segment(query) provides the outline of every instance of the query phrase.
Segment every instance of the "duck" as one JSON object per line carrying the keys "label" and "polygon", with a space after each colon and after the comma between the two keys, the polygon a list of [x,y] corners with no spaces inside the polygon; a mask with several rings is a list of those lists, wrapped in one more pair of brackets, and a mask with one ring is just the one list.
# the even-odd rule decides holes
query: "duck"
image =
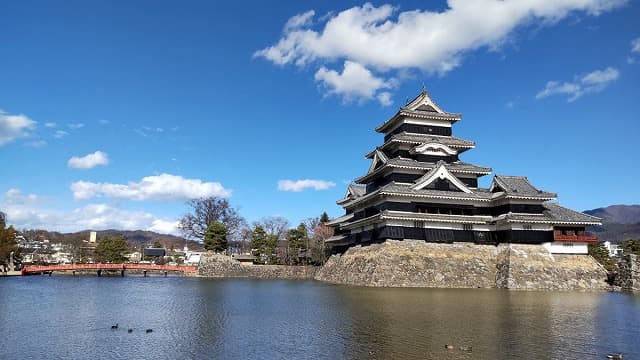
{"label": "duck", "polygon": [[454,346],[449,344],[446,344],[445,347],[445,349],[451,350],[454,349]]}
{"label": "duck", "polygon": [[128,331],[128,333],[132,333],[133,331],[133,329],[129,328]]}
{"label": "duck", "polygon": [[118,325],[119,326],[117,322],[116,324],[111,326],[111,329],[114,330],[118,329]]}
{"label": "duck", "polygon": [[149,333],[153,332],[153,329],[146,329],[146,333]]}
{"label": "duck", "polygon": [[623,355],[621,353],[617,353],[615,354],[608,354],[607,357],[609,359],[615,360],[619,360],[623,359]]}
{"label": "duck", "polygon": [[470,352],[472,351],[472,347],[470,346],[463,346],[459,347],[459,350],[463,351]]}

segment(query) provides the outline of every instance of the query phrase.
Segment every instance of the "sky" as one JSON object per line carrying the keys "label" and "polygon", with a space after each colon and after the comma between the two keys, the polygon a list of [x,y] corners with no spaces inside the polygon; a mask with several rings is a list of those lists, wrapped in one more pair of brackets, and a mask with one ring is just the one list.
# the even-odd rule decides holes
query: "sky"
{"label": "sky", "polygon": [[293,224],[326,211],[333,218],[344,213],[334,202],[343,196],[348,183],[367,172],[370,163],[363,155],[383,143],[383,136],[373,131],[426,86],[432,98],[447,112],[462,113],[463,118],[453,126],[454,135],[476,142],[477,147],[461,155],[461,160],[493,168],[493,174],[481,178],[480,186],[488,186],[493,175],[525,175],[538,188],[558,193],[558,202],[579,211],[616,204],[640,204],[640,149],[640,4],[618,0],[467,0],[380,2],[332,1],[224,2],[198,1],[43,1],[0,2],[0,209],[17,229],[36,228],[67,232],[89,229],[140,229],[177,234],[177,220],[188,211],[187,200],[207,196],[226,197],[250,223],[267,216],[283,216]]}

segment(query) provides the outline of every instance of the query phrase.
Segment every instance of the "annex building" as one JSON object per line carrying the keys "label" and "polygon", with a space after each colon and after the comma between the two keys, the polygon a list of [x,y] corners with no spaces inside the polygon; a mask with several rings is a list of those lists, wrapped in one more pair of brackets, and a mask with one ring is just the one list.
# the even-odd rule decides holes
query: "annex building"
{"label": "annex building", "polygon": [[517,243],[543,245],[553,253],[587,254],[587,244],[598,240],[585,234],[586,225],[600,225],[600,219],[564,207],[555,202],[557,194],[536,188],[525,176],[495,175],[489,188],[478,187],[478,178],[491,174],[491,168],[463,162],[460,158],[463,153],[476,147],[474,142],[453,136],[452,127],[462,118],[461,114],[447,112],[438,106],[424,90],[375,130],[384,135],[384,143],[364,156],[372,161],[367,172],[348,186],[345,196],[336,202],[345,209],[345,215],[327,223],[335,229],[334,235],[327,242],[337,254],[352,246],[383,242],[388,239],[412,239],[430,242],[470,242],[478,244]]}

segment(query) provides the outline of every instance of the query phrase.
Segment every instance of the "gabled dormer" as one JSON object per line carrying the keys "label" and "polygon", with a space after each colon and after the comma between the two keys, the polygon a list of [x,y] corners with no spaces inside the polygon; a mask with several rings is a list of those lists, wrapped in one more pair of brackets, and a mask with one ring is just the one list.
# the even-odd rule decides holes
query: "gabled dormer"
{"label": "gabled dormer", "polygon": [[434,190],[455,191],[461,191],[467,193],[472,193],[472,191],[459,179],[450,172],[446,167],[446,162],[440,161],[435,168],[429,171],[423,176],[417,180],[411,188],[415,190],[430,189]]}
{"label": "gabled dormer", "polygon": [[371,164],[369,168],[367,173],[370,173],[374,171],[385,164],[389,161],[388,157],[383,152],[378,149],[377,148],[374,152]]}

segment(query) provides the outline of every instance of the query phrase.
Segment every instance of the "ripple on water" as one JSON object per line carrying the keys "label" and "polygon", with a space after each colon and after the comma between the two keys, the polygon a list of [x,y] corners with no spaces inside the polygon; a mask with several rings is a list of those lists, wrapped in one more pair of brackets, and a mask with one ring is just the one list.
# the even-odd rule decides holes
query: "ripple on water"
{"label": "ripple on water", "polygon": [[[567,358],[600,359],[612,351],[630,355],[640,353],[637,337],[640,332],[640,301],[632,295],[604,293],[513,292],[499,290],[403,289],[375,289],[327,285],[310,281],[213,280],[193,278],[133,277],[117,278],[84,276],[76,277],[59,276],[45,277],[34,276],[16,279],[0,279],[0,319],[12,329],[0,338],[1,354],[14,354],[23,358],[105,359],[136,358],[171,359],[297,359],[302,358],[325,359],[430,359],[556,359]],[[119,323],[119,330],[110,330],[113,323]],[[454,350],[445,349],[444,344],[454,344]],[[471,346],[471,353],[459,350]],[[153,328],[153,333],[144,333],[146,328]]]}

